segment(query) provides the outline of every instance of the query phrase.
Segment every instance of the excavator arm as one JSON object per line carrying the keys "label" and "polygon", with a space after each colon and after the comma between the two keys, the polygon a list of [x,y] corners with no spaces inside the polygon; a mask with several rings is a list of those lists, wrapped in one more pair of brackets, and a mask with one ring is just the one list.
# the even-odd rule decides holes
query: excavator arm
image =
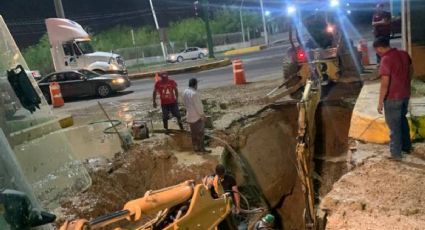
{"label": "excavator arm", "polygon": [[[131,224],[133,227],[125,229],[144,230],[153,229],[153,225],[157,229],[163,229],[167,230],[178,229],[214,229],[231,211],[231,199],[229,194],[224,194],[216,199],[213,198],[208,188],[202,184],[194,185],[194,181],[187,181],[178,185],[154,191],[149,191],[141,198],[130,201],[125,204],[123,210],[96,218],[90,221],[83,219],[71,221],[66,221],[59,230],[74,230],[97,229],[103,228],[115,224],[122,224],[126,226]],[[157,218],[148,222],[143,225],[137,225],[144,216],[149,215],[158,213]]]}

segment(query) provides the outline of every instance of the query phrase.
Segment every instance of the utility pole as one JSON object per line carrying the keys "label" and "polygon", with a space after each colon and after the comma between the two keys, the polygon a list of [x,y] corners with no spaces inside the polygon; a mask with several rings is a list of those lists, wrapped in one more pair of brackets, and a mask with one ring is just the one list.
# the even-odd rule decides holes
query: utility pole
{"label": "utility pole", "polygon": [[265,15],[264,11],[263,0],[260,0],[260,4],[262,16],[263,26],[263,30],[265,41],[265,45],[269,46],[268,36],[266,24]]}
{"label": "utility pole", "polygon": [[206,28],[207,40],[208,48],[209,58],[215,58],[214,51],[212,36],[209,20],[209,1],[207,0],[201,0],[202,4],[202,9],[203,19],[205,23]]}
{"label": "utility pole", "polygon": [[[153,0],[149,0],[151,8],[152,13],[156,27],[156,29],[158,30],[158,34],[160,29],[160,28],[158,23],[154,7],[152,1]],[[161,46],[164,59],[165,62],[167,59],[166,51],[164,43],[164,40],[163,42],[161,38],[161,43],[160,41]]]}
{"label": "utility pole", "polygon": [[244,0],[241,1],[240,10],[240,16],[241,30],[243,43],[245,43],[245,34],[243,20],[242,12],[242,8],[243,6]]}
{"label": "utility pole", "polygon": [[63,10],[62,0],[54,0],[54,4],[56,13],[56,16],[59,18],[65,18],[64,9]]}

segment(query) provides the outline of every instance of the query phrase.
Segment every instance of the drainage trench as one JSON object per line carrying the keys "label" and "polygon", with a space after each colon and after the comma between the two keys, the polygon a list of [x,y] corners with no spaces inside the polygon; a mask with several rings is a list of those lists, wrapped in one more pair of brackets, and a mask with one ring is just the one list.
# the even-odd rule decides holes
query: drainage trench
{"label": "drainage trench", "polygon": [[[303,216],[305,205],[304,195],[295,166],[296,162],[295,155],[296,139],[298,128],[297,120],[298,116],[298,110],[296,104],[289,104],[272,109],[269,109],[254,116],[238,122],[231,127],[227,132],[232,138],[232,144],[239,152],[247,168],[252,172],[251,177],[244,176],[244,171],[230,154],[223,160],[235,175],[243,193],[246,189],[248,194],[252,187],[256,187],[257,191],[264,197],[265,202],[278,219],[277,227],[283,229],[305,229]],[[314,183],[316,204],[329,192],[336,181],[347,172],[347,152],[349,148],[349,141],[348,134],[353,107],[360,87],[352,87],[344,84],[330,97],[319,104],[316,111],[316,130],[314,151]],[[344,97],[340,97],[347,87],[351,88]]]}

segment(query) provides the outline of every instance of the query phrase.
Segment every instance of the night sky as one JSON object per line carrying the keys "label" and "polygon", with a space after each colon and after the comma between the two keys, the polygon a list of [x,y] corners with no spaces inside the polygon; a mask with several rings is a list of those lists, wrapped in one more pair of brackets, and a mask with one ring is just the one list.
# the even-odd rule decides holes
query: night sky
{"label": "night sky", "polygon": [[[153,19],[150,8],[149,0],[62,0],[66,17],[76,21],[81,24],[84,28],[90,28],[91,32],[95,32],[119,25],[139,26],[146,25],[154,25]],[[0,0],[0,12],[7,24],[19,47],[23,48],[36,43],[46,30],[44,23],[44,18],[55,17],[54,0]],[[160,26],[162,27],[167,26],[169,22],[183,18],[194,16],[193,0],[153,0]],[[227,5],[234,5],[239,7],[241,0],[211,0],[210,2],[216,7]],[[254,7],[258,7],[258,0],[245,0],[246,6],[250,5]],[[282,1],[272,0],[264,0],[270,7],[274,4],[282,4]]]}
{"label": "night sky", "polygon": [[[62,0],[66,17],[79,23],[90,32],[96,32],[120,25],[137,26],[154,25],[154,23],[149,4],[149,0]],[[55,17],[54,0],[0,0],[0,11],[17,43],[20,48],[24,48],[36,43],[39,39],[46,31],[44,18]],[[171,21],[194,16],[193,0],[153,0],[160,26],[165,28]],[[287,0],[264,0],[266,10],[270,10],[274,14],[280,14],[284,12],[284,2]],[[210,0],[211,8],[212,11],[225,5],[233,7],[237,11],[242,0]],[[361,7],[356,6],[357,9],[369,11],[373,9],[374,0],[354,0],[350,2],[360,2]],[[259,0],[244,0],[244,8],[260,12]],[[322,2],[326,0],[308,0]],[[369,21],[369,15],[364,20]]]}

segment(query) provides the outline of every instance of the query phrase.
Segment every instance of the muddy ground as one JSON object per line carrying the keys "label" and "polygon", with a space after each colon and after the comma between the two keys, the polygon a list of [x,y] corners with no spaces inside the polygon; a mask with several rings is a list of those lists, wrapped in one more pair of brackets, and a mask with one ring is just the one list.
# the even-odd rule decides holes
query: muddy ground
{"label": "muddy ground", "polygon": [[[167,187],[191,179],[199,181],[206,175],[212,174],[215,165],[224,159],[253,206],[265,205],[259,198],[249,197],[255,194],[264,198],[275,214],[279,214],[278,225],[283,229],[303,229],[302,218],[304,199],[294,166],[294,152],[297,130],[297,109],[294,103],[283,107],[265,108],[269,103],[263,98],[268,92],[281,83],[280,79],[254,83],[241,86],[230,86],[213,89],[201,90],[203,100],[207,114],[211,116],[212,126],[207,133],[221,140],[208,138],[208,147],[213,150],[213,154],[204,156],[197,155],[191,151],[190,138],[184,133],[170,135],[156,134],[151,138],[137,143],[126,153],[117,153],[113,159],[102,157],[87,160],[85,164],[93,180],[93,185],[86,191],[72,198],[63,197],[60,208],[55,210],[59,217],[58,224],[64,220],[84,217],[88,219],[113,211],[120,210],[126,201],[143,196],[146,191]],[[316,115],[317,127],[315,157],[316,171],[315,175],[317,200],[329,215],[327,229],[422,229],[416,227],[424,225],[424,192],[424,165],[420,161],[425,146],[419,146],[415,152],[416,158],[407,158],[414,163],[398,164],[384,160],[383,156],[386,146],[356,145],[357,152],[353,155],[349,150],[355,142],[348,139],[348,132],[352,109],[361,88],[361,83],[341,83],[318,108]],[[152,120],[154,129],[161,129],[161,120],[159,110],[152,110],[150,98],[106,104],[103,105],[111,118],[123,120],[124,124],[134,119]],[[105,118],[98,106],[72,112],[76,125],[85,125]],[[241,155],[237,158],[224,149],[222,140],[227,143]],[[257,175],[251,176],[246,174],[238,160],[243,161]],[[174,121],[171,127],[177,128]]]}
{"label": "muddy ground", "polygon": [[189,139],[186,134],[174,134],[167,136],[163,135],[159,135],[143,142],[143,145],[135,145],[126,153],[117,154],[113,159],[101,158],[89,159],[84,163],[92,178],[92,186],[87,190],[75,197],[69,198],[64,198],[61,202],[61,207],[54,211],[60,216],[57,222],[61,222],[65,219],[85,218],[90,219],[108,213],[120,210],[127,201],[141,197],[149,190],[155,190],[177,184],[187,180],[194,180],[199,183],[203,177],[212,173],[220,155],[223,149],[215,148],[212,154],[207,156],[199,156],[194,154],[190,151],[188,143]]}
{"label": "muddy ground", "polygon": [[[93,180],[91,188],[74,197],[62,197],[61,206],[54,211],[59,217],[56,223],[61,224],[65,219],[85,218],[89,219],[121,209],[126,201],[141,197],[149,190],[154,190],[174,185],[187,180],[194,180],[199,183],[204,176],[212,174],[224,151],[222,142],[209,139],[209,148],[214,151],[211,155],[200,156],[191,151],[190,136],[186,133],[176,133],[171,135],[155,134],[150,139],[139,141],[126,153],[117,153],[114,158],[100,157],[86,160],[85,165]],[[234,125],[245,118],[255,114],[265,106],[266,102],[261,98],[272,89],[280,81],[266,81],[264,82],[236,87],[232,86],[202,91],[202,96],[206,111],[212,118],[214,129],[208,132],[231,144],[237,138],[224,130],[229,127]],[[161,129],[162,124],[159,111],[151,109],[151,99],[147,98],[135,101],[124,101],[118,104],[103,104],[106,110],[112,119],[124,120],[124,124],[134,119],[152,120],[154,129]],[[76,125],[86,125],[106,118],[98,107],[92,107],[73,111],[71,111]],[[174,120],[170,122],[172,128],[177,128]],[[126,127],[122,124],[121,130]]]}
{"label": "muddy ground", "polygon": [[425,144],[415,144],[415,149],[413,153],[409,155],[401,162],[390,161],[384,157],[389,155],[388,146],[367,144],[357,144],[351,160],[355,169],[342,177],[338,182],[334,184],[332,189],[323,200],[320,207],[328,212],[328,223],[326,229],[331,230],[338,230],[342,229],[351,230],[364,230],[368,229],[381,230],[417,230],[424,229],[425,221]]}

